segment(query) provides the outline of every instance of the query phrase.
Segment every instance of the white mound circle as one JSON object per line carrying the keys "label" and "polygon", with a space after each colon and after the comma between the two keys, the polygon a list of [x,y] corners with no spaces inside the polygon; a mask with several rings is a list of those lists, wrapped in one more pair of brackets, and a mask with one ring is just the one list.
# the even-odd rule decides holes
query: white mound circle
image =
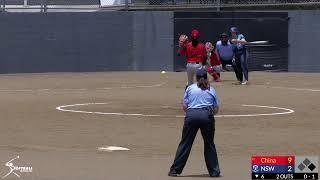
{"label": "white mound circle", "polygon": [[[64,105],[56,107],[56,109],[60,111],[78,113],[92,114],[109,115],[128,116],[132,116],[153,117],[178,117],[176,118],[185,117],[182,115],[171,115],[151,114],[132,113],[114,112],[106,112],[88,111],[78,110],[66,109],[70,107],[83,106],[96,105],[100,105],[111,104],[107,102],[103,102],[105,103],[88,103],[76,104]],[[239,114],[221,115],[217,115],[214,117],[248,117],[263,116],[267,116],[282,115],[294,113],[294,110],[286,108],[273,106],[257,105],[249,105],[243,104],[240,106],[249,107],[261,108],[274,109],[281,110],[281,112],[265,113],[244,114]]]}

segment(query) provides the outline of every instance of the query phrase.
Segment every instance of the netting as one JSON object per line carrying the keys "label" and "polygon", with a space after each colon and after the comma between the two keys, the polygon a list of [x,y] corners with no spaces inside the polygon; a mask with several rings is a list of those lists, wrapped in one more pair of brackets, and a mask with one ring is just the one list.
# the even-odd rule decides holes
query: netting
{"label": "netting", "polygon": [[187,7],[198,6],[206,8],[207,7],[238,7],[243,6],[266,5],[310,5],[315,4],[320,4],[320,0],[0,0],[1,7],[0,9],[21,8],[19,9],[28,8],[57,8],[55,7],[64,8],[62,7],[69,8],[71,7],[76,8],[92,8],[107,7],[122,6],[128,8],[132,8],[142,6],[147,8],[150,7],[159,6],[164,8],[168,7],[172,7],[187,6]]}

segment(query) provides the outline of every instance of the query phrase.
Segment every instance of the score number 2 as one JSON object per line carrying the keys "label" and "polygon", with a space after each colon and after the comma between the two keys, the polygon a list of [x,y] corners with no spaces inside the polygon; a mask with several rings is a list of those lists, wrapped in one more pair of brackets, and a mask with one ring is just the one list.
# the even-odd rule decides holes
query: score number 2
{"label": "score number 2", "polygon": [[[290,165],[293,159],[292,157],[288,157],[288,162]],[[288,172],[293,172],[292,167],[293,166],[288,166]]]}

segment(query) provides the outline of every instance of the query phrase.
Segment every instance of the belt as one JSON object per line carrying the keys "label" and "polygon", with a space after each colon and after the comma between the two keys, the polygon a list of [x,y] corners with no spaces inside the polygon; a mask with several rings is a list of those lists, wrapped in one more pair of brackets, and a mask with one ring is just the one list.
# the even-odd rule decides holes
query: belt
{"label": "belt", "polygon": [[195,108],[189,108],[188,111],[200,111],[198,110],[203,111],[207,111],[210,115],[213,111],[213,107],[211,107],[207,106],[209,107]]}
{"label": "belt", "polygon": [[187,63],[194,64],[201,64],[201,62],[189,62]]}
{"label": "belt", "polygon": [[232,59],[226,59],[220,58],[221,61],[232,61]]}

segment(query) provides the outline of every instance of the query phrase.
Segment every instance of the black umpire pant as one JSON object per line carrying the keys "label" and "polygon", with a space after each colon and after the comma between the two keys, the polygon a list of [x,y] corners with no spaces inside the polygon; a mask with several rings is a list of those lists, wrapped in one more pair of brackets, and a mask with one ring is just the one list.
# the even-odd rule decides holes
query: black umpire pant
{"label": "black umpire pant", "polygon": [[210,176],[220,176],[220,171],[218,161],[217,154],[214,142],[215,120],[211,109],[202,108],[204,109],[189,109],[186,114],[182,135],[182,138],[177,150],[174,162],[170,169],[171,172],[175,172],[180,175],[183,169],[186,164],[188,158],[195,138],[197,133],[198,129],[200,129],[204,142],[204,153],[206,165]]}

